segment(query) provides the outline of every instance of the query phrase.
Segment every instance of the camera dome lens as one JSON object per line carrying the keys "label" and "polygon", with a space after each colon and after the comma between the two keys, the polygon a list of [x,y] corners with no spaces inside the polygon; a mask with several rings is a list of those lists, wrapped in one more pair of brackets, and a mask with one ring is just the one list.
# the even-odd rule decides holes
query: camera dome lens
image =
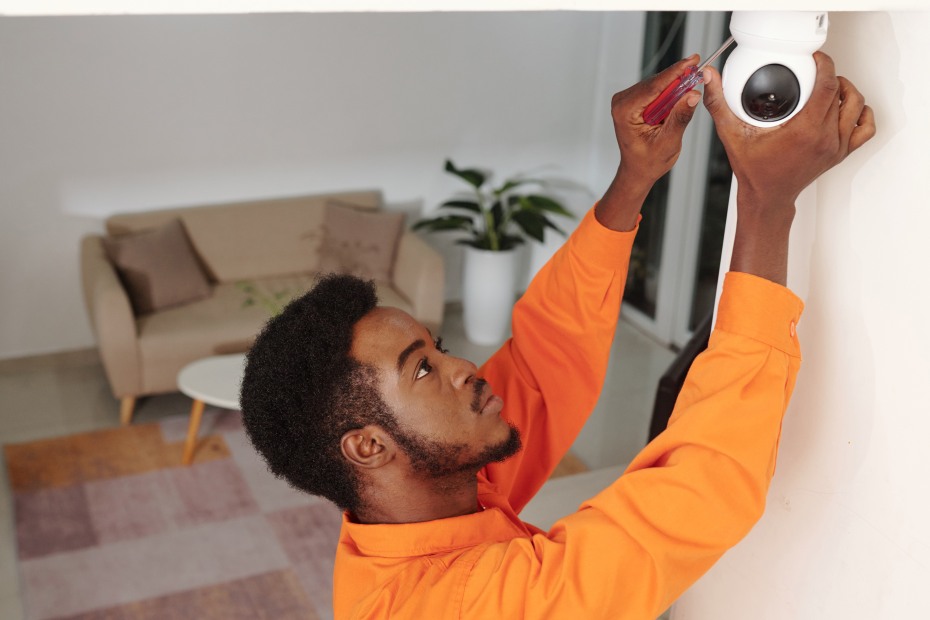
{"label": "camera dome lens", "polygon": [[742,91],[742,105],[747,114],[756,120],[773,122],[783,119],[792,113],[798,105],[800,94],[800,85],[794,73],[786,67],[780,64],[769,64],[758,69],[749,77]]}

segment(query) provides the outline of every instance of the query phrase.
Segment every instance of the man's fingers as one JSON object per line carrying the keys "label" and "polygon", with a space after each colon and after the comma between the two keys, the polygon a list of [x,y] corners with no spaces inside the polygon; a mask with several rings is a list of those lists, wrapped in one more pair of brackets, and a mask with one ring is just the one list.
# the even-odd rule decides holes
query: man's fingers
{"label": "man's fingers", "polygon": [[842,149],[844,155],[849,152],[848,147],[852,133],[857,125],[865,104],[863,96],[849,80],[842,76],[838,77],[839,89],[837,106],[838,126]]}
{"label": "man's fingers", "polygon": [[839,88],[839,82],[836,76],[834,62],[830,56],[818,51],[813,54],[816,65],[816,77],[811,96],[806,106],[809,110],[809,114],[819,122],[832,113],[831,108],[835,103]]}
{"label": "man's fingers", "polygon": [[[840,116],[841,94],[839,88],[834,92],[834,96],[827,109],[824,117],[821,122],[824,127],[829,127],[840,128],[840,123],[839,122]],[[841,140],[842,138],[842,130],[841,132]],[[839,86],[839,81],[836,82]]]}
{"label": "man's fingers", "polygon": [[722,80],[718,71],[713,68],[709,67],[704,70],[704,94],[703,98],[705,107],[711,115],[718,128],[722,127],[738,119],[729,108],[725,100],[722,88]]}
{"label": "man's fingers", "polygon": [[866,104],[862,109],[861,113],[857,121],[857,125],[853,130],[850,137],[848,145],[848,153],[853,152],[874,136],[876,132],[876,128],[873,110]]}
{"label": "man's fingers", "polygon": [[839,100],[838,125],[839,135],[842,142],[842,156],[844,157],[857,149],[874,136],[876,130],[873,110],[865,104],[864,97],[854,84],[844,77],[838,77],[839,90],[837,99]]}
{"label": "man's fingers", "polygon": [[697,103],[702,99],[699,92],[692,91],[685,94],[675,105],[671,111],[667,120],[666,125],[670,120],[680,127],[682,133],[692,119],[695,112]]}
{"label": "man's fingers", "polygon": [[684,74],[688,67],[698,65],[699,56],[696,54],[677,62],[651,78],[644,82],[644,92],[648,100],[645,105],[647,105],[661,94],[666,87],[679,77]]}

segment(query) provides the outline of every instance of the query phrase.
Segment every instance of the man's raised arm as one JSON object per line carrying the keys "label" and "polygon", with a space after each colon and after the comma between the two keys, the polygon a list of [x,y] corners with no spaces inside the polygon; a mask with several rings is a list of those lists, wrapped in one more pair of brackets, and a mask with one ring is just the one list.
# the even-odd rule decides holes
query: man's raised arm
{"label": "man's raised arm", "polygon": [[645,448],[617,481],[543,534],[492,545],[472,568],[464,599],[465,616],[483,618],[492,608],[498,617],[569,617],[654,618],[745,535],[762,514],[775,463],[782,420],[801,361],[795,326],[803,305],[785,286],[788,234],[794,213],[794,202],[801,190],[875,134],[873,114],[851,82],[836,77],[830,57],[817,53],[818,79],[808,107],[780,128],[757,130],[738,121],[724,104],[717,71],[706,73],[705,99],[739,182],[737,240],[719,307],[718,320],[708,348],[692,365],[667,429]]}
{"label": "man's raised arm", "polygon": [[536,492],[573,442],[596,403],[603,384],[627,274],[630,253],[643,203],[653,184],[673,166],[681,150],[682,135],[701,96],[694,92],[681,100],[663,125],[651,126],[643,124],[642,111],[673,78],[698,61],[695,55],[612,97],[611,114],[621,156],[617,174],[601,200],[587,215],[567,242],[539,272],[513,311],[513,338],[479,371],[505,402],[504,415],[522,431],[524,449],[506,462],[489,465],[484,473],[518,512]]}

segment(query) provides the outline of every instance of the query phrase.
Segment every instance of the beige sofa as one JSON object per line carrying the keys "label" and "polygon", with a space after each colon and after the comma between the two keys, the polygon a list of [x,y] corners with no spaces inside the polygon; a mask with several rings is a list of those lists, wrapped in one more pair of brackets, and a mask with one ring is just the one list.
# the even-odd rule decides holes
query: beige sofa
{"label": "beige sofa", "polygon": [[[111,238],[157,228],[178,217],[209,284],[209,297],[137,316],[119,273],[111,260],[102,235],[89,235],[81,241],[82,284],[88,315],[97,340],[101,359],[114,396],[121,400],[121,422],[128,424],[138,396],[177,391],[176,374],[189,362],[208,356],[246,351],[271,312],[260,304],[249,304],[243,282],[271,295],[284,292],[290,296],[308,289],[316,276],[324,240],[327,211],[334,204],[377,212],[382,205],[381,192],[369,191],[180,208],[115,215],[106,220],[106,232]],[[375,281],[381,304],[402,308],[437,334],[443,317],[444,271],[442,256],[411,231],[401,230],[389,281]]]}

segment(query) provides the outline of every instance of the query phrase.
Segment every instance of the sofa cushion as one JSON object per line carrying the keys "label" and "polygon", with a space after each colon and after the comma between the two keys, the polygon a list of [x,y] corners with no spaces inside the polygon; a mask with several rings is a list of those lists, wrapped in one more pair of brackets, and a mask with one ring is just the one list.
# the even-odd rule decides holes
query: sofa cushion
{"label": "sofa cushion", "polygon": [[365,191],[321,194],[187,207],[119,214],[109,217],[106,222],[107,231],[114,235],[153,228],[175,218],[181,219],[192,243],[212,282],[230,283],[239,280],[319,272],[320,247],[327,203],[333,199],[374,211],[383,204],[379,190]]}
{"label": "sofa cushion", "polygon": [[103,242],[107,252],[125,286],[136,316],[202,299],[211,295],[211,287],[179,219],[174,219],[153,230],[115,237],[105,237]]}
{"label": "sofa cushion", "polygon": [[405,214],[401,212],[364,212],[343,203],[331,201],[327,207],[320,257],[320,271],[326,273],[332,272],[351,274],[362,278],[390,282],[398,243],[404,226]]}

